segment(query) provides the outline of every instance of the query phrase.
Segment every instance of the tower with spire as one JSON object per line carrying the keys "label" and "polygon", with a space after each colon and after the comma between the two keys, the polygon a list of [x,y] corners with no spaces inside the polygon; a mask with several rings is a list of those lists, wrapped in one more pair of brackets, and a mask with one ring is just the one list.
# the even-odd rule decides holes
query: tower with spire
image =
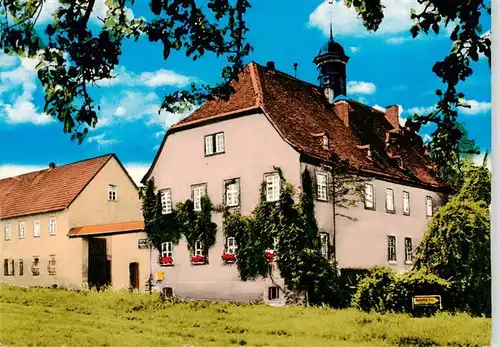
{"label": "tower with spire", "polygon": [[329,39],[321,48],[318,55],[314,58],[313,62],[316,64],[318,71],[318,81],[320,86],[324,91],[326,97],[330,103],[333,103],[336,98],[340,96],[347,97],[346,86],[346,64],[350,58],[345,53],[343,47],[333,39],[332,24],[330,22],[330,35]]}

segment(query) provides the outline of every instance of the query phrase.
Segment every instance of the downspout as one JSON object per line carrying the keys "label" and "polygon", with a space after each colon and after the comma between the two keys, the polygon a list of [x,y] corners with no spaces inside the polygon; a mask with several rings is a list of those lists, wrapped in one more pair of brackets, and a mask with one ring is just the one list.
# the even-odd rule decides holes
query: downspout
{"label": "downspout", "polygon": [[333,222],[332,229],[332,236],[333,256],[336,267],[337,256],[336,251],[336,205],[335,200],[336,202],[335,189],[335,177],[334,168],[332,164],[332,172],[331,170],[332,176],[332,224]]}

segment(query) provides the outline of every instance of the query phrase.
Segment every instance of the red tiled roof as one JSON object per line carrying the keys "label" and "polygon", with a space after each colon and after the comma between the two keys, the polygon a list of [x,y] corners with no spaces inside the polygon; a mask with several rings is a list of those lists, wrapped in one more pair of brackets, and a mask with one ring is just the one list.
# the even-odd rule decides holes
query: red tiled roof
{"label": "red tiled roof", "polygon": [[[186,118],[172,126],[167,133],[150,169],[144,179],[149,176],[163,147],[168,134],[191,125],[200,125],[212,120],[247,111],[253,108],[262,110],[283,138],[300,153],[322,160],[327,160],[332,149],[341,159],[347,159],[353,169],[380,176],[430,186],[441,187],[428,167],[429,161],[423,156],[423,149],[415,145],[405,147],[400,150],[404,165],[403,170],[386,154],[386,132],[399,134],[390,121],[385,113],[353,100],[347,100],[347,105],[343,103],[329,104],[318,87],[276,70],[266,68],[251,61],[241,74],[238,82],[234,84],[235,92],[228,101],[218,100],[207,102]],[[323,133],[329,138],[330,148],[325,150],[317,134]],[[365,151],[361,147],[368,144],[377,156],[372,160],[368,159]]]}
{"label": "red tiled roof", "polygon": [[2,219],[29,214],[40,213],[64,209],[69,206],[72,202],[108,161],[115,155],[113,154],[106,155],[69,164],[46,169],[0,180],[0,218]]}
{"label": "red tiled roof", "polygon": [[140,231],[144,229],[144,221],[130,221],[128,222],[122,222],[105,224],[77,227],[73,228],[69,231],[68,236],[82,236],[95,235],[115,233],[124,233],[134,231]]}

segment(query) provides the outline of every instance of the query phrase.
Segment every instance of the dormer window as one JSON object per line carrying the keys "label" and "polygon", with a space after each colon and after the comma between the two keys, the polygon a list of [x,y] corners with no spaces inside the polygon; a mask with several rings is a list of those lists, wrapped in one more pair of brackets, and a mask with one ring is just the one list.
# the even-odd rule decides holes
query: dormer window
{"label": "dormer window", "polygon": [[375,151],[372,151],[370,143],[366,145],[358,145],[357,147],[365,152],[367,158],[372,159],[373,159],[373,152]]}
{"label": "dormer window", "polygon": [[322,145],[325,150],[328,150],[329,148],[329,140],[328,136],[324,135],[323,136]]}

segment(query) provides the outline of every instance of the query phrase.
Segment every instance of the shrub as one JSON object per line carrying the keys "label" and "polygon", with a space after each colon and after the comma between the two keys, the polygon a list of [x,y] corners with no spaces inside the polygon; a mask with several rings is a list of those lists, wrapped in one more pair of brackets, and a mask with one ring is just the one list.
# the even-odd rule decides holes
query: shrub
{"label": "shrub", "polygon": [[442,299],[447,297],[450,287],[449,282],[429,273],[424,269],[398,274],[394,273],[390,268],[376,266],[370,270],[369,274],[360,281],[352,300],[353,306],[364,311],[391,312],[408,312],[421,313],[430,311],[424,310],[416,312],[412,311],[412,297],[416,295],[441,295]]}

